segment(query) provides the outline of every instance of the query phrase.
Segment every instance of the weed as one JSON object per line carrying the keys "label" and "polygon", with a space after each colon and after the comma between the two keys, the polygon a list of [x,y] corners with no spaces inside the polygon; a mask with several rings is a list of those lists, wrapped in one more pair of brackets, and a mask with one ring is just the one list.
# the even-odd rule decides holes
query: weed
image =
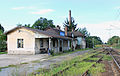
{"label": "weed", "polygon": [[32,61],[32,63],[40,63],[40,60],[34,60],[36,61]]}
{"label": "weed", "polygon": [[89,74],[93,76],[99,75],[99,73],[104,72],[105,72],[104,64],[100,63],[96,63],[98,64],[95,64],[95,67],[91,67],[89,70]]}
{"label": "weed", "polygon": [[112,57],[108,55],[104,55],[103,60],[111,61],[112,59]]}

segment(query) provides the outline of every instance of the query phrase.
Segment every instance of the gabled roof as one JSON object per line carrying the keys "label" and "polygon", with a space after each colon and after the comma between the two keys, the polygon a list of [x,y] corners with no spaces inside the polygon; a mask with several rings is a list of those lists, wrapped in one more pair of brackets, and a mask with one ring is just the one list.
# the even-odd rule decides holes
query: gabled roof
{"label": "gabled roof", "polygon": [[22,28],[32,31],[32,32],[46,35],[50,37],[57,38],[67,39],[71,39],[72,38],[61,36],[59,35],[49,31],[45,31],[37,29],[33,29],[28,27],[22,26],[18,26],[10,30],[5,33],[6,35],[18,29]]}
{"label": "gabled roof", "polygon": [[45,29],[46,32],[50,32],[56,34],[56,35],[60,35],[60,32],[65,32],[61,30],[60,29],[48,27],[48,28]]}
{"label": "gabled roof", "polygon": [[74,32],[68,32],[68,37],[72,37],[72,33],[73,33],[74,37],[83,37],[84,35],[78,31],[72,31]]}

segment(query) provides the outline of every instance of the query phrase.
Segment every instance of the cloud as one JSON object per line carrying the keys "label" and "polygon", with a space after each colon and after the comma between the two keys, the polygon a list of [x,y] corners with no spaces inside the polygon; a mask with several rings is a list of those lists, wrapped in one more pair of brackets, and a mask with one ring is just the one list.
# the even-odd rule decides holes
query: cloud
{"label": "cloud", "polygon": [[31,14],[44,14],[55,11],[52,9],[45,9],[35,12],[31,12]]}
{"label": "cloud", "polygon": [[[107,21],[109,22],[104,22],[96,24],[81,24],[77,26],[80,28],[86,27],[88,31],[88,33],[89,31],[91,35],[94,36],[99,36],[104,42],[108,42],[106,41],[111,37],[117,35],[115,36],[120,36],[119,31],[120,33],[120,27],[119,29],[120,23],[120,21]],[[112,30],[109,30],[110,29]]]}
{"label": "cloud", "polygon": [[15,7],[11,9],[14,10],[18,10],[29,9],[36,9],[36,7],[32,6],[28,6],[30,7]]}
{"label": "cloud", "polygon": [[24,7],[15,7],[11,9],[15,10],[21,10],[26,8]]}

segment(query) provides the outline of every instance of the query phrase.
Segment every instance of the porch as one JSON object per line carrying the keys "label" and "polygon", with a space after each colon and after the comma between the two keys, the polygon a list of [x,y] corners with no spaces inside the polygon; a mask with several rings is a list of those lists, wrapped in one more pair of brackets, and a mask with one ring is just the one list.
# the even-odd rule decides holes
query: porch
{"label": "porch", "polygon": [[69,50],[70,48],[70,40],[65,39],[51,38],[35,38],[35,54],[46,53],[48,53],[48,50],[54,50],[54,53],[62,52],[66,50]]}

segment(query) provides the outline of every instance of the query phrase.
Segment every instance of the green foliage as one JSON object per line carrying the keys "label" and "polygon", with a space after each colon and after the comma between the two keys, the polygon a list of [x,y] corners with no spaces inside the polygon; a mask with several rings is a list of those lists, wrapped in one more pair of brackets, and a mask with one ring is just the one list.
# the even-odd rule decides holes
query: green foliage
{"label": "green foliage", "polygon": [[0,23],[0,29],[2,32],[3,34],[4,30],[4,29],[2,25]]}
{"label": "green foliage", "polygon": [[32,28],[37,29],[44,30],[48,27],[50,27],[54,28],[56,26],[54,25],[53,24],[53,20],[48,20],[45,18],[40,17],[32,26]]}
{"label": "green foliage", "polygon": [[[38,76],[53,76],[51,75],[55,74],[60,71],[64,70],[64,71],[62,75],[63,76],[77,76],[82,74],[96,62],[86,62],[82,60],[87,59],[91,59],[88,57],[90,57],[99,53],[100,52],[94,51],[92,51],[83,55],[80,55],[72,59],[70,58],[66,60],[68,61],[64,61],[60,63],[56,64],[54,64],[50,65],[50,69],[44,69],[46,68],[42,69],[39,69],[35,71],[39,74],[33,73],[32,74],[32,75],[29,75],[31,76],[33,75]],[[77,64],[75,66],[71,66],[74,64]],[[69,69],[65,70],[64,69],[68,68],[69,66]],[[62,74],[58,75],[58,76],[62,76],[60,75]]]}
{"label": "green foliage", "polygon": [[67,25],[67,31],[71,31],[70,32],[73,30],[71,29],[76,30],[77,24],[76,25],[75,21],[73,17],[71,17],[71,24],[69,26],[69,22],[67,17],[65,22],[64,20],[63,26],[66,27]]}
{"label": "green foliage", "polygon": [[93,48],[93,46],[98,45],[99,45],[103,44],[102,39],[101,41],[100,37],[94,36],[90,36],[85,38],[86,42],[86,46],[89,48]]}
{"label": "green foliage", "polygon": [[55,55],[54,50],[50,50],[50,53],[53,57]]}
{"label": "green foliage", "polygon": [[77,30],[85,36],[85,37],[89,37],[90,35],[90,34],[87,30],[86,28],[80,28]]}
{"label": "green foliage", "polygon": [[99,45],[103,44],[102,39],[101,41],[100,37],[94,36],[90,36],[90,34],[87,30],[86,28],[80,28],[77,30],[85,36],[86,46],[88,48],[92,48],[94,47],[92,46]]}
{"label": "green foliage", "polygon": [[94,65],[96,66],[95,67],[91,67],[89,70],[89,72],[91,75],[92,76],[99,76],[99,73],[104,72],[105,72],[104,64],[98,63]]}
{"label": "green foliage", "polygon": [[112,57],[108,55],[104,55],[103,60],[111,61],[112,59]]}
{"label": "green foliage", "polygon": [[0,52],[0,54],[7,54],[7,52]]}
{"label": "green foliage", "polygon": [[31,27],[30,24],[26,24],[23,26],[27,27]]}
{"label": "green foliage", "polygon": [[107,41],[107,42],[109,45],[118,44],[120,40],[120,37],[118,36],[114,36]]}
{"label": "green foliage", "polygon": [[2,30],[0,30],[0,52],[6,51],[7,47],[6,41],[7,39],[6,35],[4,35]]}

